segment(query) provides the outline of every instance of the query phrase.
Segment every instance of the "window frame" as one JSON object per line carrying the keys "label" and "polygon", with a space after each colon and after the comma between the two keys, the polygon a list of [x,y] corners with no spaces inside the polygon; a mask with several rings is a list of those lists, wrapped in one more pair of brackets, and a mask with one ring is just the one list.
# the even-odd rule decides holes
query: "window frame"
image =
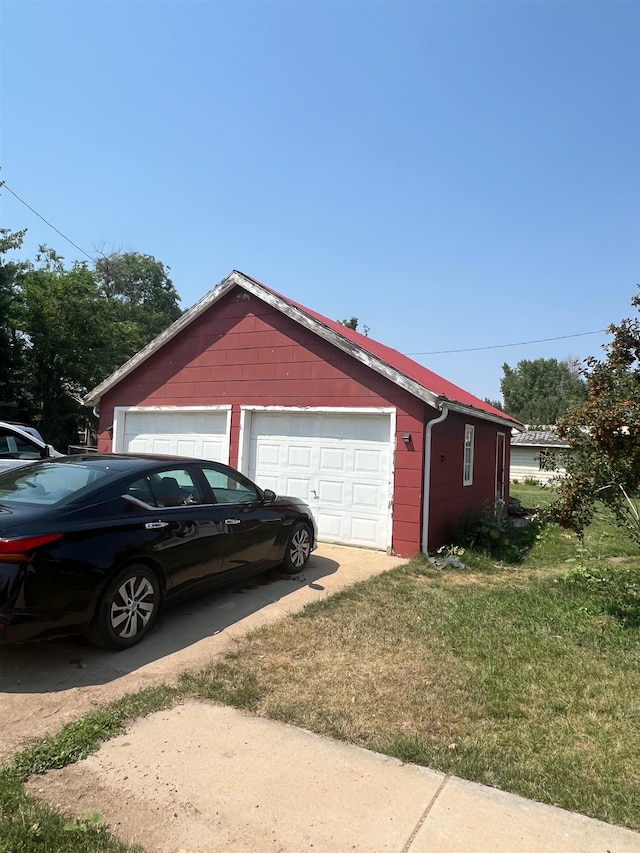
{"label": "window frame", "polygon": [[474,454],[475,444],[475,425],[471,424],[465,424],[463,452],[463,486],[471,486],[473,482]]}

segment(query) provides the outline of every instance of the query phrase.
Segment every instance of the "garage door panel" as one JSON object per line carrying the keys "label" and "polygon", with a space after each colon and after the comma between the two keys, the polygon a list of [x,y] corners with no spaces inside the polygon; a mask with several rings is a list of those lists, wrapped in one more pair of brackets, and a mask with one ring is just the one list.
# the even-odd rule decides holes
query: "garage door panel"
{"label": "garage door panel", "polygon": [[255,478],[258,486],[264,490],[269,489],[280,495],[293,496],[299,496],[281,487],[280,481],[277,475],[271,475],[260,474],[259,479]]}
{"label": "garage door panel", "polygon": [[140,452],[150,452],[144,449],[146,446],[151,448],[150,453],[171,454],[171,443],[169,439],[160,439],[153,436],[141,436],[138,442],[141,446]]}
{"label": "garage door panel", "polygon": [[324,480],[318,480],[318,486],[317,493],[320,501],[339,506],[345,505],[345,484],[340,481]]}
{"label": "garage door panel", "polygon": [[197,455],[196,446],[196,442],[192,439],[177,439],[176,442],[177,450],[179,455],[189,456],[194,457]]}
{"label": "garage door panel", "polygon": [[182,433],[201,433],[225,431],[227,417],[226,412],[217,412],[205,413],[189,411],[171,410],[149,410],[147,411],[128,411],[124,412],[127,429],[130,425],[134,425],[139,432],[149,434],[167,433],[171,434]]}
{"label": "garage door panel", "polygon": [[[270,488],[279,493],[299,497],[309,503],[318,523],[320,540],[378,548],[384,548],[389,544],[390,522],[389,498],[391,493],[392,457],[389,414],[281,412],[256,412],[251,415],[249,473],[261,486]],[[303,472],[308,476],[295,476]]]}
{"label": "garage door panel", "polygon": [[287,466],[310,471],[312,463],[312,448],[308,445],[302,445],[292,444],[288,446],[287,461]]}
{"label": "garage door panel", "polygon": [[373,519],[355,516],[352,520],[351,527],[351,538],[356,543],[370,546],[374,545],[377,539],[377,524]]}
{"label": "garage door panel", "polygon": [[255,412],[252,416],[252,433],[280,439],[298,436],[303,437],[313,436],[317,438],[322,437],[344,441],[354,440],[358,442],[369,441],[389,444],[389,414],[330,413],[290,412]]}
{"label": "garage door panel", "polygon": [[319,466],[320,471],[344,471],[349,463],[347,458],[348,454],[346,448],[340,447],[331,447],[321,446],[319,456]]}
{"label": "garage door panel", "polygon": [[341,472],[345,471],[347,460],[347,453],[345,448],[333,448],[321,446],[319,452],[319,471],[336,471]]}
{"label": "garage door panel", "polygon": [[388,470],[389,466],[388,457],[388,452],[364,450],[356,448],[354,452],[354,458],[353,469],[355,474],[370,474],[381,475]]}
{"label": "garage door panel", "polygon": [[154,445],[151,440],[151,436],[142,435],[137,437],[134,439],[130,440],[127,446],[125,446],[125,452],[140,453],[164,452],[154,450]]}
{"label": "garage door panel", "polygon": [[362,441],[389,442],[389,421],[387,415],[378,415],[366,416],[355,414],[328,413],[316,416],[320,422],[315,434],[332,439],[361,442]]}
{"label": "garage door panel", "polygon": [[310,492],[310,480],[307,478],[289,477],[286,478],[286,496],[301,497],[304,495],[306,501]]}
{"label": "garage door panel", "polygon": [[203,440],[202,443],[203,458],[210,460],[228,463],[228,456],[226,438],[224,440]]}
{"label": "garage door panel", "polygon": [[228,411],[159,410],[130,410],[121,412],[118,417],[118,432],[122,434],[122,439],[118,438],[118,446],[126,452],[175,454],[224,462],[228,462]]}
{"label": "garage door panel", "polygon": [[355,509],[369,510],[375,512],[380,506],[384,497],[380,492],[380,488],[374,484],[366,484],[358,483],[354,485],[352,496],[352,504]]}
{"label": "garage door panel", "polygon": [[257,462],[259,466],[268,466],[279,467],[280,463],[280,445],[269,443],[261,443],[258,447]]}
{"label": "garage door panel", "polygon": [[326,509],[315,513],[319,531],[322,530],[324,538],[328,541],[340,541],[343,537],[342,533],[343,517],[339,514],[327,512]]}

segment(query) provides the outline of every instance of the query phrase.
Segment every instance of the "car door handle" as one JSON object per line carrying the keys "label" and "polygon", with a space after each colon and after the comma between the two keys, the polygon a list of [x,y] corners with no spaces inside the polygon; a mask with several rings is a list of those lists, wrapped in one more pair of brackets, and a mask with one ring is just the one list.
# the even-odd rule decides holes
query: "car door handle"
{"label": "car door handle", "polygon": [[227,525],[235,525],[240,524],[240,520],[238,519],[226,519],[224,523]]}
{"label": "car door handle", "polygon": [[149,522],[145,523],[145,529],[159,529],[168,526],[168,522],[160,521],[153,522]]}

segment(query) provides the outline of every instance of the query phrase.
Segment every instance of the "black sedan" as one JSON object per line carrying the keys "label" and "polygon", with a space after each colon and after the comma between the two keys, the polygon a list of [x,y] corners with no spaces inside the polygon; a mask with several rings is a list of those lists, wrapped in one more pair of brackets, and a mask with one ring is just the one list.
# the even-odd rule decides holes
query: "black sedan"
{"label": "black sedan", "polygon": [[152,626],[163,602],[279,566],[290,575],[302,570],[316,544],[316,528],[311,509],[297,498],[277,497],[273,491],[261,489],[234,469],[219,463],[173,457],[91,454],[44,460],[0,474],[0,644],[83,632],[95,645],[123,650],[141,640]]}

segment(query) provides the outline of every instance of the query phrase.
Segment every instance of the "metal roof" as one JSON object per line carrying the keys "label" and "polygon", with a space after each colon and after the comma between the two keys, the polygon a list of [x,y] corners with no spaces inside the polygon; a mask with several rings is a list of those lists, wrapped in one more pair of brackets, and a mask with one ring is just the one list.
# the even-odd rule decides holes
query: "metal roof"
{"label": "metal roof", "polygon": [[570,448],[569,444],[565,439],[561,438],[551,431],[543,430],[529,430],[524,432],[513,434],[511,438],[511,446],[518,446],[553,447]]}
{"label": "metal roof", "polygon": [[399,352],[285,297],[253,278],[236,269],[168,328],[83,398],[86,405],[96,405],[101,397],[172,339],[235,287],[239,287],[265,302],[324,339],[435,408],[441,408],[446,403],[448,408],[520,430],[524,428],[520,422]]}

